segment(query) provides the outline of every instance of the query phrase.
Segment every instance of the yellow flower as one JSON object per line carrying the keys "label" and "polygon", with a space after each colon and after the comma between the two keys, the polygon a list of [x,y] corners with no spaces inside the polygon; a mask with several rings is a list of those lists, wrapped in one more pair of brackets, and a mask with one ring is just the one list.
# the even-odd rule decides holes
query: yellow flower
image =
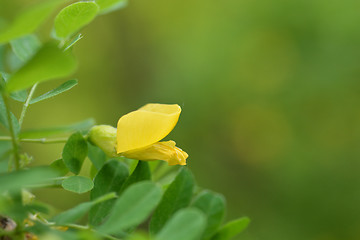
{"label": "yellow flower", "polygon": [[115,140],[115,129],[110,126],[96,126],[91,129],[89,133],[89,140],[106,152],[110,156],[118,155],[134,159],[147,161],[158,160],[167,161],[169,165],[186,165],[186,161],[188,154],[175,146],[175,141],[158,142],[171,132],[175,126],[180,116],[181,110],[180,106],[175,104],[171,105],[165,104],[147,104],[139,109],[122,116],[118,121]]}

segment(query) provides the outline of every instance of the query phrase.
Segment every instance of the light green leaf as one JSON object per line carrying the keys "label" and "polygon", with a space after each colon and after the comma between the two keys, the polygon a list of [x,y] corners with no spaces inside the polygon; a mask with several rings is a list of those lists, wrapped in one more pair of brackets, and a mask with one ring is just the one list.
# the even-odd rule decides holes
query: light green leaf
{"label": "light green leaf", "polygon": [[7,83],[6,89],[9,92],[25,89],[31,86],[36,83],[58,78],[65,77],[73,73],[77,66],[75,58],[68,52],[64,52],[60,49],[53,43],[48,43],[43,46],[31,59],[16,72],[11,76]]}
{"label": "light green leaf", "polygon": [[185,240],[183,239],[190,240],[199,240],[206,226],[206,218],[203,213],[196,209],[189,208],[185,209],[179,211],[168,221],[164,227],[155,238],[157,240]]}
{"label": "light green leaf", "polygon": [[[94,187],[90,195],[90,199],[95,199],[106,194],[110,192],[114,192],[119,193],[120,189],[127,178],[129,174],[128,169],[125,164],[114,159],[107,161],[105,165],[99,171],[94,180]],[[104,202],[97,205],[92,208],[89,214],[89,220],[91,225],[100,225],[105,219],[109,214],[115,202],[114,200],[110,200]]]}
{"label": "light green leaf", "polygon": [[51,1],[44,1],[40,4],[30,8],[23,12],[18,15],[12,23],[5,28],[0,31],[0,44],[21,37],[25,35],[30,34],[36,30],[50,15],[54,11],[58,5],[64,2],[61,0],[53,0]]}
{"label": "light green leaf", "polygon": [[67,81],[54,89],[46,93],[35,98],[30,101],[30,104],[33,104],[42,101],[60,94],[64,92],[69,90],[78,84],[78,80],[74,80],[76,79]]}
{"label": "light green leaf", "polygon": [[207,239],[211,237],[217,230],[221,224],[222,221],[224,217],[225,211],[225,199],[222,195],[215,193],[207,191],[203,191],[195,200],[192,205],[193,207],[197,208],[203,212],[207,217],[207,226],[204,232],[203,237],[205,239]]}
{"label": "light green leaf", "polygon": [[78,174],[87,155],[87,143],[85,139],[83,137],[81,133],[78,132],[71,135],[65,145],[62,153],[62,157],[65,164],[70,171],[76,174]]}
{"label": "light green leaf", "polygon": [[11,98],[19,102],[25,102],[27,98],[28,95],[26,90],[19,90],[21,91],[12,92],[10,95]]}
{"label": "light green leaf", "polygon": [[90,191],[94,186],[94,184],[91,179],[81,176],[73,176],[66,178],[62,183],[62,187],[66,190],[77,193],[81,194]]}
{"label": "light green leaf", "polygon": [[127,0],[96,0],[96,3],[99,5],[100,9],[99,14],[105,14],[122,8],[126,6],[127,4]]}
{"label": "light green leaf", "polygon": [[83,38],[82,34],[78,34],[64,49],[64,51],[66,51],[72,47],[73,45]]}
{"label": "light green leaf", "polygon": [[3,193],[8,190],[14,190],[26,187],[30,187],[32,185],[44,183],[48,181],[49,179],[57,176],[55,172],[50,168],[46,167],[35,167],[29,170],[22,170],[14,172],[0,174],[0,192]]}
{"label": "light green leaf", "polygon": [[[21,91],[12,92],[10,95],[11,98],[17,101],[21,102],[25,102],[28,95],[26,90],[19,90]],[[1,75],[5,82],[7,81],[7,80],[10,76],[11,75],[4,72],[0,72],[0,81],[1,79]]]}
{"label": "light green leaf", "polygon": [[99,10],[99,6],[94,2],[76,2],[66,7],[59,12],[55,19],[54,27],[55,33],[57,38],[63,39],[67,39],[76,33],[76,32],[89,23],[95,18]]}
{"label": "light green leaf", "polygon": [[194,185],[194,180],[192,175],[187,168],[182,168],[181,170],[174,180],[167,189],[159,205],[155,211],[151,219],[150,226],[150,233],[154,234],[158,233],[164,225],[171,217],[176,211],[180,209],[188,206],[192,198],[193,191]]}
{"label": "light green leaf", "polygon": [[143,181],[135,184],[126,189],[122,195],[117,199],[109,217],[103,225],[98,230],[109,234],[113,234],[120,233],[129,228],[134,227],[138,225],[144,221],[149,216],[151,212],[156,206],[160,202],[162,194],[161,188],[149,181]]}
{"label": "light green leaf", "polygon": [[13,51],[18,58],[24,62],[25,62],[31,58],[37,51],[41,46],[41,43],[35,35],[28,35],[11,41],[10,43]]}
{"label": "light green leaf", "polygon": [[242,232],[247,227],[250,222],[249,218],[245,217],[243,217],[229,222],[218,231],[211,239],[212,240],[229,240],[236,236],[238,234]]}
{"label": "light green leaf", "polygon": [[22,139],[27,138],[41,138],[60,134],[72,132],[77,131],[86,131],[90,129],[95,123],[94,119],[90,118],[83,121],[68,125],[60,126],[49,128],[42,129],[26,130],[21,133],[19,137]]}
{"label": "light green leaf", "polygon": [[91,207],[101,202],[106,201],[110,199],[112,199],[116,197],[116,193],[109,193],[95,200],[88,202],[82,203],[75,207],[59,214],[59,215],[55,216],[53,220],[57,225],[64,225],[74,223],[80,219],[89,211]]}

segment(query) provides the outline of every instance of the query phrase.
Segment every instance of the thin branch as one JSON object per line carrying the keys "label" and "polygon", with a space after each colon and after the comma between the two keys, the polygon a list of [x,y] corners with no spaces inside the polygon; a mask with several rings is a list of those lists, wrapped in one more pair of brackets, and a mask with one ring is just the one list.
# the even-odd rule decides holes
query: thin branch
{"label": "thin branch", "polygon": [[[66,142],[68,138],[54,138],[50,139],[44,138],[41,138],[37,139],[19,139],[20,142],[37,143],[47,144],[58,143],[64,143]],[[8,136],[0,136],[0,141],[12,141],[12,138]]]}
{"label": "thin branch", "polygon": [[29,94],[23,106],[23,107],[19,120],[19,125],[21,129],[21,127],[23,122],[27,109],[30,104],[30,102],[35,91],[38,84],[39,83],[35,83],[31,89]]}

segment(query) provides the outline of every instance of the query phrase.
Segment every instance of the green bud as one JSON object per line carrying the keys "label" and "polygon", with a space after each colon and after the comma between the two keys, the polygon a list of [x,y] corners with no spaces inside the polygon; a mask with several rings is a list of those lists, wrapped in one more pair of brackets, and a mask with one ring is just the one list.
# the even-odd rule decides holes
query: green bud
{"label": "green bud", "polygon": [[116,149],[116,139],[117,129],[111,126],[107,125],[98,125],[91,128],[88,134],[88,138],[91,143],[97,146],[104,151],[107,156],[111,157],[115,157],[117,156]]}

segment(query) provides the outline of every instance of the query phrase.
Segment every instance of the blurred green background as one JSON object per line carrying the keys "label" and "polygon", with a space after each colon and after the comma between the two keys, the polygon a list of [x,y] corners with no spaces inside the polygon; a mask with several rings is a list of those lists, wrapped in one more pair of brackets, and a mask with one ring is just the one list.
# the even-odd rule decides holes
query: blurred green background
{"label": "blurred green background", "polygon": [[[249,229],[237,239],[247,240],[360,240],[360,148],[360,28],[360,0],[307,0],[302,1],[274,0],[181,1],[177,0],[132,0],[125,9],[98,18],[82,31],[84,38],[74,48],[80,63],[79,70],[74,77],[79,78],[79,85],[74,90],[46,102],[31,106],[24,124],[25,129],[71,123],[93,116],[99,124],[115,125],[119,117],[149,102],[178,103],[183,110],[179,123],[168,139],[172,139],[189,154],[188,165],[193,171],[199,185],[223,193],[229,201],[227,219],[245,215],[253,219]],[[34,155],[37,162],[48,163],[61,156],[62,144],[41,146],[28,144],[24,148]],[[69,208],[79,196],[54,191],[39,197],[56,203],[59,208]],[[1,0],[0,14],[6,20],[29,3],[19,0],[9,1]],[[58,85],[61,81],[41,84],[39,93]],[[42,32],[43,40],[47,40],[52,24],[52,18]]]}

